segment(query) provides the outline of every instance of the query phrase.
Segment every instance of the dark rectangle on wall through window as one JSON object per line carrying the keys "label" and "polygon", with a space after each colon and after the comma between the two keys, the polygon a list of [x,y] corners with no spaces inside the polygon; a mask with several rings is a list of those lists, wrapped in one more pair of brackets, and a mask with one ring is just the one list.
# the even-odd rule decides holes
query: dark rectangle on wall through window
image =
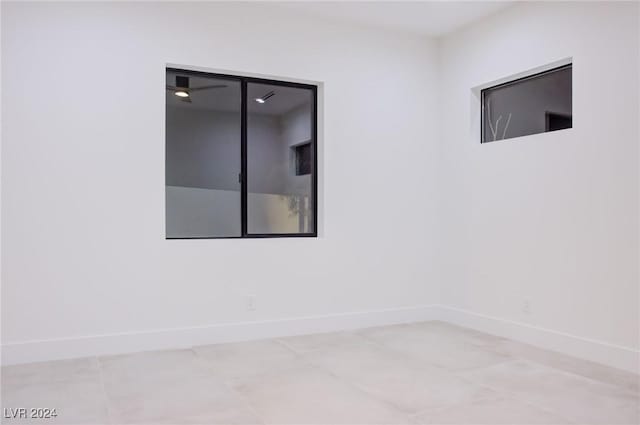
{"label": "dark rectangle on wall through window", "polygon": [[295,171],[297,176],[303,175],[307,175],[311,174],[312,165],[311,164],[311,143],[307,143],[295,146]]}
{"label": "dark rectangle on wall through window", "polygon": [[298,237],[317,237],[317,86],[291,82],[167,68],[166,99],[166,209],[166,239],[183,239]]}
{"label": "dark rectangle on wall through window", "polygon": [[563,66],[483,89],[481,95],[482,116],[481,121],[481,142],[485,143],[529,135],[572,128],[572,63]]}

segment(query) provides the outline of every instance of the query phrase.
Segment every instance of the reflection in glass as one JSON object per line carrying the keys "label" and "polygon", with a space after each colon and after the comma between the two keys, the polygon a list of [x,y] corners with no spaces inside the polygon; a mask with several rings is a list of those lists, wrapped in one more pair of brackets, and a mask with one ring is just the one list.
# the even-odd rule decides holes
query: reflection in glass
{"label": "reflection in glass", "polygon": [[314,232],[313,211],[313,192],[314,156],[315,142],[313,132],[313,118],[314,111],[313,94],[310,89],[266,84],[248,83],[247,91],[247,229],[249,234],[290,234]]}
{"label": "reflection in glass", "polygon": [[483,111],[482,134],[482,142],[489,142],[527,135],[572,128],[572,65],[567,65],[549,71],[482,90],[482,107]]}
{"label": "reflection in glass", "polygon": [[166,238],[214,237],[241,237],[241,187],[239,180],[241,165],[241,95],[240,81],[217,79],[171,71],[166,73]]}

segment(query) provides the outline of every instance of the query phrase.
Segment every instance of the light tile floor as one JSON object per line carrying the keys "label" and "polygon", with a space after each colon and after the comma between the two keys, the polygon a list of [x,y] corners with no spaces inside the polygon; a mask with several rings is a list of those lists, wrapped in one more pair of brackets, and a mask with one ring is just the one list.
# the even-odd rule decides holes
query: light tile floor
{"label": "light tile floor", "polygon": [[75,424],[506,424],[640,424],[640,383],[637,375],[441,322],[425,322],[365,329],[360,331],[310,335],[252,342],[205,346],[182,350],[150,352],[2,367],[2,408],[26,407],[57,408],[58,417],[51,419],[9,419],[4,408],[2,423]]}

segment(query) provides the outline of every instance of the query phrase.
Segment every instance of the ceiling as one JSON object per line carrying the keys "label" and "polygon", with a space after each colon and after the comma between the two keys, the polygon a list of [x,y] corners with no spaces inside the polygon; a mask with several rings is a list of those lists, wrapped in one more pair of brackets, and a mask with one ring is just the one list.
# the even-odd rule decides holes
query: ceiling
{"label": "ceiling", "polygon": [[[167,75],[166,84],[172,86],[176,84],[175,75],[189,75],[189,84],[191,88],[213,85],[224,85],[225,87],[192,92],[190,97],[191,103],[185,102],[175,95],[173,90],[166,90],[166,99],[167,105],[184,108],[232,112],[239,112],[241,104],[241,94],[240,83],[236,80],[229,80],[197,76],[169,71]],[[288,87],[249,83],[247,89],[247,109],[249,114],[261,114],[275,116],[282,115],[302,105],[311,101],[311,91],[304,89]],[[275,94],[262,104],[254,100],[270,92]]]}
{"label": "ceiling", "polygon": [[[287,113],[294,109],[306,104],[310,104],[312,100],[312,94],[311,90],[298,88],[272,85],[249,83],[247,88],[248,106],[248,113],[264,114],[271,115],[282,115]],[[261,97],[270,92],[275,93],[263,105],[254,100]]]}
{"label": "ceiling", "polygon": [[428,36],[440,36],[454,31],[472,22],[492,14],[509,6],[516,2],[510,1],[416,1],[412,2],[400,1],[396,2],[388,1],[377,2],[373,1],[314,1],[302,2],[275,2],[270,4],[311,15],[358,25],[405,32]]}
{"label": "ceiling", "polygon": [[183,102],[180,97],[175,96],[173,90],[166,90],[166,99],[167,105],[193,109],[207,109],[227,111],[240,111],[240,83],[236,81],[208,78],[179,73],[167,72],[167,79],[166,84],[172,86],[176,84],[175,75],[182,75],[189,76],[189,84],[191,88],[195,88],[212,85],[225,85],[226,87],[193,92],[190,97],[191,103]]}

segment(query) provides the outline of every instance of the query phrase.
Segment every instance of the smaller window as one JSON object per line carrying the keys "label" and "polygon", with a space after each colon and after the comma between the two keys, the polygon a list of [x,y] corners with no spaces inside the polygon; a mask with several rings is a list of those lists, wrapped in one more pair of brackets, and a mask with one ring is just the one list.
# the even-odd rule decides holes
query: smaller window
{"label": "smaller window", "polygon": [[540,133],[572,128],[572,64],[560,67],[484,89],[481,92],[482,113],[481,130],[481,143],[491,142]]}
{"label": "smaller window", "polygon": [[293,147],[295,154],[295,175],[299,176],[302,175],[307,175],[311,174],[311,143],[305,143]]}

